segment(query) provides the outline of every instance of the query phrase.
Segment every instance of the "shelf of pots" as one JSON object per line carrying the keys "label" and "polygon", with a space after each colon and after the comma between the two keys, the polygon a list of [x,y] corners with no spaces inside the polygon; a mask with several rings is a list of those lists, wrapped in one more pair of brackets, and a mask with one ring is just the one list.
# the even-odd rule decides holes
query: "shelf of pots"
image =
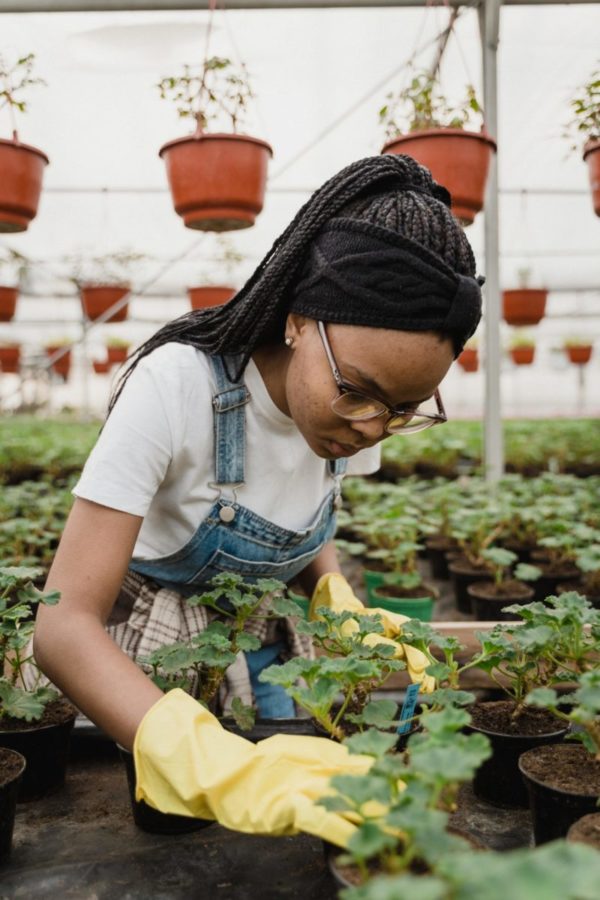
{"label": "shelf of pots", "polygon": [[29,264],[27,258],[18,252],[10,248],[0,248],[0,322],[10,322],[15,316],[19,294],[19,282],[24,275]]}
{"label": "shelf of pots", "polygon": [[0,645],[0,686],[0,747],[9,748],[23,755],[27,763],[18,794],[18,800],[36,799],[53,791],[65,781],[70,735],[77,713],[73,706],[51,688],[35,665],[31,655],[31,641],[33,636],[35,608],[40,604],[53,605],[59,602],[60,594],[56,591],[43,593],[32,584],[43,572],[39,568],[12,566],[0,568],[0,626],[3,639]]}
{"label": "shelf of pots", "polygon": [[572,145],[573,150],[579,149],[579,140],[584,139],[582,151],[583,160],[587,163],[593,208],[596,215],[600,217],[600,70],[596,70],[590,77],[589,81],[581,86],[579,93],[571,100],[570,105],[573,116],[566,129],[566,136],[577,139]]}
{"label": "shelf of pots", "polygon": [[[236,230],[252,226],[263,207],[268,165],[273,150],[266,141],[238,132],[249,100],[253,97],[244,65],[236,69],[230,59],[208,55],[200,67],[184,66],[182,74],[162,78],[158,85],[161,98],[174,101],[179,116],[195,121],[195,131],[190,135],[170,141],[162,146],[159,153],[165,164],[174,207],[188,228],[217,232]],[[209,124],[221,128],[225,123],[226,131],[208,131]]]}
{"label": "shelf of pots", "polygon": [[23,98],[30,87],[43,84],[43,80],[33,76],[35,55],[31,53],[10,64],[0,57],[0,81],[2,88],[0,99],[7,110],[12,131],[12,139],[0,138],[0,169],[2,176],[0,183],[0,232],[24,232],[37,214],[45,166],[49,163],[48,157],[41,150],[20,141],[16,123],[16,112],[26,112],[28,102]]}
{"label": "shelf of pots", "polygon": [[[131,289],[130,279],[132,268],[144,258],[143,254],[124,250],[93,257],[86,257],[81,254],[67,257],[65,261],[71,270],[70,279],[79,292],[83,315],[87,320],[96,321],[106,314],[111,308],[127,297]],[[109,323],[120,322],[128,318],[129,302],[120,304],[119,308],[102,321]]]}
{"label": "shelf of pots", "polygon": [[486,132],[483,123],[480,131],[466,130],[474,116],[482,119],[483,113],[472,86],[467,86],[465,98],[453,107],[442,93],[439,81],[427,71],[416,72],[405,89],[397,93],[388,93],[385,103],[379,112],[379,120],[384,127],[387,140],[381,153],[407,154],[429,169],[435,180],[446,188],[451,196],[453,212],[463,226],[469,225],[483,208],[486,182],[492,153],[496,151],[496,143]]}
{"label": "shelf of pots", "polygon": [[593,351],[593,344],[583,339],[572,338],[564,341],[563,348],[569,360],[572,364],[580,366],[585,365],[590,361]]}
{"label": "shelf of pots", "polygon": [[509,354],[513,363],[518,366],[533,364],[535,356],[535,340],[526,334],[520,334],[516,333],[511,339],[509,347]]}

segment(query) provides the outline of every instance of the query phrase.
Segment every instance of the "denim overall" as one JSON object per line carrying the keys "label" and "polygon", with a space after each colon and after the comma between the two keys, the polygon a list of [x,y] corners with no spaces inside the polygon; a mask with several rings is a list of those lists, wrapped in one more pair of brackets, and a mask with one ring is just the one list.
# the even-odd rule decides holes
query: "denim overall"
{"label": "denim overall", "polygon": [[[210,361],[216,383],[216,392],[213,398],[215,454],[215,481],[210,484],[220,491],[216,501],[189,541],[177,552],[152,560],[131,560],[130,569],[185,596],[192,596],[219,572],[234,572],[250,581],[262,577],[272,577],[287,583],[299,574],[318,554],[335,533],[335,514],[339,501],[342,476],[346,470],[347,460],[341,459],[328,463],[335,486],[322,502],[310,527],[300,531],[292,531],[275,524],[236,502],[236,489],[245,482],[245,405],[251,398],[244,381],[232,382],[228,376],[224,356],[210,356]],[[294,716],[294,704],[280,686],[265,685],[257,680],[259,672],[278,660],[283,644],[279,642],[245,654],[252,686],[260,715],[264,717]],[[230,355],[227,359],[230,372],[239,360]]]}

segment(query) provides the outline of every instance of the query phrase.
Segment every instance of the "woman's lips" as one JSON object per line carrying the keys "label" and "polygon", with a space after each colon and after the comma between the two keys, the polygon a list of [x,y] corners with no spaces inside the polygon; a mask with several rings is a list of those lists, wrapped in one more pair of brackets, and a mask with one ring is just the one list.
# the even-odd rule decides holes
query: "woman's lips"
{"label": "woman's lips", "polygon": [[328,445],[330,450],[335,456],[342,457],[354,455],[361,448],[348,445],[344,445],[335,441],[329,440]]}

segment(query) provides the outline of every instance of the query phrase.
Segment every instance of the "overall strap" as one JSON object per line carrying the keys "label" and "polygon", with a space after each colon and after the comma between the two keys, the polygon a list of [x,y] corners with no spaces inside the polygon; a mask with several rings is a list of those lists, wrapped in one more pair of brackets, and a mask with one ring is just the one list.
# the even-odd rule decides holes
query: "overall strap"
{"label": "overall strap", "polygon": [[343,457],[335,460],[329,460],[329,465],[330,473],[333,477],[340,476],[344,475],[347,469],[348,459]]}
{"label": "overall strap", "polygon": [[208,356],[216,382],[216,391],[212,399],[214,414],[215,484],[242,484],[245,480],[245,405],[250,399],[250,394],[243,381],[232,382],[227,373],[226,362],[230,370],[238,364],[239,356]]}

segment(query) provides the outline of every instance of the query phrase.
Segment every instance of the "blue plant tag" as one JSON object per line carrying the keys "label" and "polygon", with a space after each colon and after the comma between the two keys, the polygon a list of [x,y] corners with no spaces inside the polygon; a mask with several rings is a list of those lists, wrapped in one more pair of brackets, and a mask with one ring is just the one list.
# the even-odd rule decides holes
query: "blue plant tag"
{"label": "blue plant tag", "polygon": [[401,710],[399,723],[397,729],[397,734],[405,734],[410,730],[412,717],[415,709],[419,692],[419,684],[411,684],[407,689],[405,699]]}

